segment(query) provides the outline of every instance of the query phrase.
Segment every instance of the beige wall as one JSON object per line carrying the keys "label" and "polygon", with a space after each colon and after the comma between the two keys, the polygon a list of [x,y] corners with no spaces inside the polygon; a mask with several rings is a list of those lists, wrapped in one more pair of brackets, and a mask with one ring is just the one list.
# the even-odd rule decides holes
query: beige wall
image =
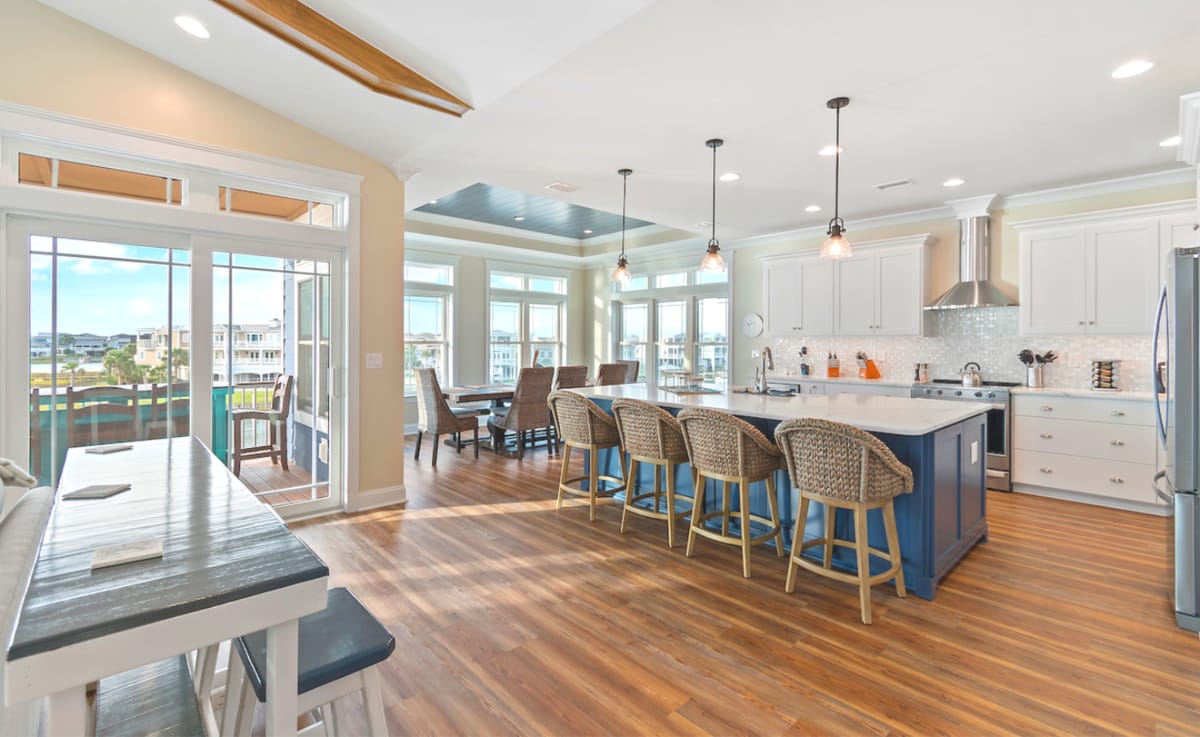
{"label": "beige wall", "polygon": [[0,37],[0,100],[169,136],[362,175],[360,285],[361,313],[390,319],[359,320],[361,352],[383,352],[386,370],[361,371],[361,407],[350,407],[350,421],[358,423],[359,490],[367,491],[397,486],[403,482],[403,466],[396,461],[402,427],[402,365],[403,359],[401,282],[403,255],[403,185],[381,164],[255,104],[31,0],[4,0]]}

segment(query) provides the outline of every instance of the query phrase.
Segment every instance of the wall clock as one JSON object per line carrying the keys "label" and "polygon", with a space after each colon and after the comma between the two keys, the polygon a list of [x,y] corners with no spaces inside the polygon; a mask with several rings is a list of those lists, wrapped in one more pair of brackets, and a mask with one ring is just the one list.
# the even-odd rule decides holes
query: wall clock
{"label": "wall clock", "polygon": [[762,317],[755,313],[748,313],[741,319],[741,330],[746,337],[752,338],[760,336],[763,332],[764,324]]}

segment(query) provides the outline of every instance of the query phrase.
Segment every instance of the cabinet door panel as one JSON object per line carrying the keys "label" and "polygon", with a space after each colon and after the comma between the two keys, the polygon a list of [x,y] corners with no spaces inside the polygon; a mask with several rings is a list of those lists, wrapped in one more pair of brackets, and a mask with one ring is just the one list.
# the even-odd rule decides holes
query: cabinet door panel
{"label": "cabinet door panel", "polygon": [[797,287],[800,273],[798,258],[789,260],[773,261],[764,263],[765,319],[767,333],[777,336],[792,335],[797,333],[800,322],[800,305]]}
{"label": "cabinet door panel", "polygon": [[876,334],[897,335],[917,335],[921,333],[922,310],[921,252],[912,251],[904,253],[883,254],[878,257],[877,275],[878,287],[878,318]]}
{"label": "cabinet door panel", "polygon": [[1076,334],[1084,332],[1086,321],[1086,281],[1084,277],[1086,248],[1085,230],[1080,229],[1028,236],[1022,248],[1022,262],[1023,282],[1020,298],[1021,330],[1023,334]]}
{"label": "cabinet door panel", "polygon": [[[802,261],[799,265],[799,333],[811,336],[828,336],[833,334],[834,292],[834,270],[832,262],[825,260]],[[791,287],[795,289],[797,282]]]}
{"label": "cabinet door panel", "polygon": [[1093,334],[1150,334],[1158,295],[1158,224],[1156,220],[1145,220],[1088,229],[1088,303],[1087,332]]}
{"label": "cabinet door panel", "polygon": [[1195,224],[1200,218],[1195,212],[1189,212],[1185,214],[1165,217],[1160,221],[1159,274],[1159,282],[1164,281],[1165,275],[1162,269],[1167,253],[1173,249],[1200,245],[1200,230],[1195,230]]}
{"label": "cabinet door panel", "polygon": [[873,327],[876,323],[876,291],[875,270],[878,258],[872,256],[846,258],[837,262],[834,271],[835,275],[837,308],[835,333],[839,335],[870,335],[875,334]]}

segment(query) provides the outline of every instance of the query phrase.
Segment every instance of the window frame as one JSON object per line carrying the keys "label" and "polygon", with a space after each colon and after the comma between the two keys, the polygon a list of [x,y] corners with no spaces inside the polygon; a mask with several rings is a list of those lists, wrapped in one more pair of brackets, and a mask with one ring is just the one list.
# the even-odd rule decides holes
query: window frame
{"label": "window frame", "polygon": [[408,372],[407,359],[408,345],[433,345],[440,346],[442,356],[443,368],[438,378],[441,386],[453,386],[456,377],[453,347],[454,311],[457,297],[458,269],[457,260],[411,251],[406,255],[404,265],[406,270],[409,265],[449,270],[449,284],[441,284],[434,282],[410,280],[404,280],[404,310],[410,297],[440,298],[444,300],[442,334],[442,341],[409,341],[405,335],[404,366],[401,380],[405,382],[405,399],[416,397],[415,382],[410,392],[405,376]]}
{"label": "window frame", "polygon": [[[534,351],[543,346],[553,346],[561,364],[566,362],[568,339],[570,270],[521,266],[508,263],[487,261],[486,268],[487,349],[485,359],[485,369],[488,382],[493,384],[493,346],[517,344],[517,370],[513,377],[514,385],[521,367],[531,366]],[[493,341],[492,306],[496,302],[519,303],[519,339],[510,343]],[[558,306],[558,341],[532,341],[530,335],[530,313],[531,305],[554,304]],[[503,289],[492,286],[492,273],[521,277],[523,289]],[[559,293],[529,289],[531,279],[549,279],[562,279],[563,291]]]}

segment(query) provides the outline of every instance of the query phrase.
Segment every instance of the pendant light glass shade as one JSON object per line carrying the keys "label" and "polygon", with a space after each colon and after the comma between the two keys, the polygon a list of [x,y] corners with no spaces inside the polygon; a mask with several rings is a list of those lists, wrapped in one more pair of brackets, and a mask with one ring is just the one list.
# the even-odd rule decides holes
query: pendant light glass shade
{"label": "pendant light glass shade", "polygon": [[720,246],[715,234],[716,222],[716,186],[717,182],[716,165],[716,149],[723,144],[723,139],[714,139],[707,140],[705,145],[713,150],[712,202],[712,216],[711,223],[712,233],[705,256],[701,260],[700,267],[701,271],[718,272],[725,272],[726,264],[720,253]]}
{"label": "pendant light glass shade", "polygon": [[631,169],[624,168],[617,171],[623,178],[621,245],[621,251],[617,262],[617,266],[611,274],[611,281],[623,287],[629,284],[632,278],[632,273],[628,266],[628,262],[625,252],[625,232],[627,189],[628,176],[633,173]]}
{"label": "pendant light glass shade", "polygon": [[838,97],[827,101],[827,107],[835,110],[836,119],[835,148],[835,207],[834,216],[829,222],[827,233],[828,237],[822,245],[819,257],[833,259],[845,258],[852,255],[852,246],[844,234],[845,230],[844,223],[839,216],[840,162],[840,154],[842,150],[840,143],[840,110],[849,104],[849,97]]}

